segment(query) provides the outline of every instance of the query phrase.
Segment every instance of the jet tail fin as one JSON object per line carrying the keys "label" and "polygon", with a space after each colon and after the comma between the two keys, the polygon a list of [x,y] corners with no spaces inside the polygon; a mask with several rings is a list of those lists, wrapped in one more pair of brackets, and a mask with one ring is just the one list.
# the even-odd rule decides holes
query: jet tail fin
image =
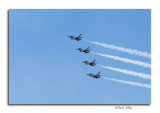
{"label": "jet tail fin", "polygon": [[81,37],[82,34],[81,34],[77,37]]}

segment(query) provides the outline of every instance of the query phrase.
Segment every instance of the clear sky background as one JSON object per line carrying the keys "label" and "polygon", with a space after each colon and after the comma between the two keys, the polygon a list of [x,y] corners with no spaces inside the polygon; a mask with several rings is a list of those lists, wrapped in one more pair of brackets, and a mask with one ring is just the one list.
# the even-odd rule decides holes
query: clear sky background
{"label": "clear sky background", "polygon": [[108,66],[151,74],[151,69],[110,59],[92,54],[79,53],[76,49],[80,47],[86,49],[89,45],[93,50],[91,51],[95,52],[113,55],[141,61],[151,63],[151,60],[146,58],[132,55],[108,49],[83,41],[78,41],[71,40],[66,36],[71,35],[77,36],[80,34],[87,40],[95,41],[139,50],[151,53],[151,10],[96,10],[21,10],[11,9],[9,12],[9,104],[151,104],[151,90],[141,87],[118,83],[101,78],[102,79],[95,79],[85,75],[88,73],[97,73],[101,71],[101,76],[129,81],[151,84],[151,80],[146,80],[141,78],[123,74],[95,66],[91,67],[83,64],[82,61],[86,60],[91,61],[96,58],[98,65]]}

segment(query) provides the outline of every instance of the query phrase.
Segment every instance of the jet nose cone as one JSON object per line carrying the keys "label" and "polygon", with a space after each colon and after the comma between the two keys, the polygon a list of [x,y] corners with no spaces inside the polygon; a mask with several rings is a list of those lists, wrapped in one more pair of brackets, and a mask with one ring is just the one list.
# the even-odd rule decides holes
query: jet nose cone
{"label": "jet nose cone", "polygon": [[84,61],[81,63],[86,63]]}

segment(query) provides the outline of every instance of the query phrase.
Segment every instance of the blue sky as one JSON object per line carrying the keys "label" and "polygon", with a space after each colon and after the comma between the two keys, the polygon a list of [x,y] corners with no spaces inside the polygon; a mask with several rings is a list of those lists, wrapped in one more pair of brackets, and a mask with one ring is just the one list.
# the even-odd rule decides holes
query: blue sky
{"label": "blue sky", "polygon": [[126,9],[127,10],[102,10],[72,9],[60,10],[56,9],[52,10],[31,10],[10,9],[9,12],[9,104],[151,104],[151,90],[146,88],[123,84],[103,79],[97,79],[91,78],[86,75],[88,73],[98,73],[100,70],[103,77],[107,77],[129,81],[151,84],[151,81],[101,68],[97,66],[92,67],[80,63],[85,60],[91,61],[96,58],[98,64],[101,65],[125,69],[144,73],[151,74],[151,69],[110,59],[92,54],[79,53],[76,49],[80,47],[83,48],[90,46],[93,50],[95,52],[113,55],[141,61],[151,63],[151,60],[146,58],[104,48],[87,42],[70,40],[67,36],[72,35],[76,36],[80,34],[87,40],[101,42],[118,46],[135,49],[151,53],[151,9],[130,10]]}

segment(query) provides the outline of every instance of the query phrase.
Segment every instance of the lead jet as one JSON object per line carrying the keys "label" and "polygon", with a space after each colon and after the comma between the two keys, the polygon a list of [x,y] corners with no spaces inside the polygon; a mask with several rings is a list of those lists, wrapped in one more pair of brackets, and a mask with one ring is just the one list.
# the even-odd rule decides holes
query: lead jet
{"label": "lead jet", "polygon": [[95,78],[98,79],[96,78],[101,78],[100,71],[99,73],[95,75],[91,73],[87,74],[88,75],[91,77]]}
{"label": "lead jet", "polygon": [[78,41],[82,40],[83,37],[80,36],[83,34],[81,34],[77,37],[71,35],[67,37],[71,38],[73,40],[77,40]]}
{"label": "lead jet", "polygon": [[95,60],[96,62],[95,58],[92,62],[84,61],[81,63],[85,63],[87,65],[95,66],[96,65]]}
{"label": "lead jet", "polygon": [[86,49],[79,48],[75,50],[79,50],[81,52],[90,53],[91,48],[90,50],[88,45],[88,48]]}

